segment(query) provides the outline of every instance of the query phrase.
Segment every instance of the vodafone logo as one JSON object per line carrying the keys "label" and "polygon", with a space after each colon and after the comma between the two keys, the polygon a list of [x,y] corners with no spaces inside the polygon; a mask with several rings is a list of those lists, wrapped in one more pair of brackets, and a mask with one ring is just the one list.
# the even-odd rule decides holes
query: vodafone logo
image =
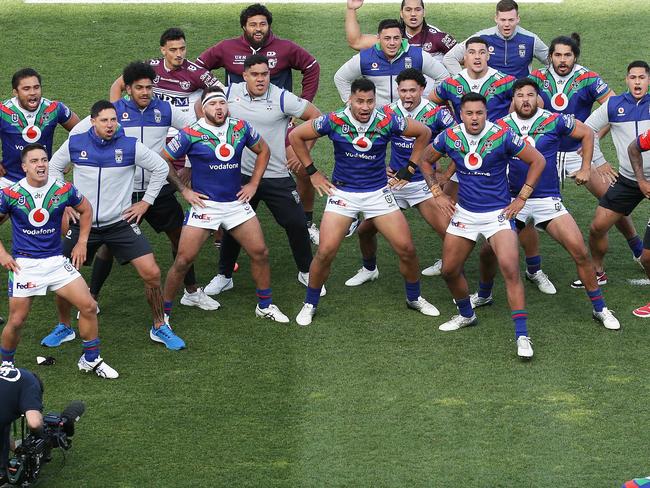
{"label": "vodafone logo", "polygon": [[534,148],[535,146],[535,141],[531,136],[527,135],[522,137],[526,144],[527,144]]}
{"label": "vodafone logo", "polygon": [[31,210],[28,216],[29,221],[32,226],[36,227],[41,227],[45,225],[49,220],[49,213],[46,209],[42,208],[38,208]]}
{"label": "vodafone logo", "polygon": [[25,141],[29,143],[33,143],[39,140],[41,136],[41,131],[38,127],[34,126],[28,126],[22,130],[22,136]]}
{"label": "vodafone logo", "polygon": [[235,154],[235,149],[230,144],[226,143],[221,143],[216,146],[215,153],[216,157],[221,161],[230,161]]}
{"label": "vodafone logo", "polygon": [[353,140],[352,143],[355,149],[361,152],[365,152],[369,151],[372,147],[372,142],[367,137],[363,136],[359,136]]}
{"label": "vodafone logo", "polygon": [[472,152],[466,154],[464,158],[464,163],[466,167],[470,170],[474,171],[479,169],[482,165],[482,157],[477,153]]}
{"label": "vodafone logo", "polygon": [[554,95],[551,100],[551,104],[554,109],[559,111],[563,110],[567,107],[568,103],[568,99],[566,95],[563,93],[559,93],[555,95]]}

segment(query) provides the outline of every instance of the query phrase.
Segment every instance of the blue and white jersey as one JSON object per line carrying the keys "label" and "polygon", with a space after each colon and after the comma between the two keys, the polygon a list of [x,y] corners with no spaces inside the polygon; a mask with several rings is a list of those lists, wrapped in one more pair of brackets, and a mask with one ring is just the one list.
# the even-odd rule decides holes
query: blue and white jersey
{"label": "blue and white jersey", "polygon": [[215,126],[206,122],[204,117],[190,126],[182,129],[169,143],[165,149],[171,158],[176,159],[188,156],[192,166],[192,173],[191,177],[192,189],[207,196],[210,201],[219,202],[230,202],[238,200],[237,194],[241,189],[241,167],[242,153],[246,147],[251,148],[257,144],[261,138],[255,129],[246,121],[228,116],[221,126]]}
{"label": "blue and white jersey", "polygon": [[44,258],[62,255],[61,232],[61,224],[64,211],[67,206],[75,207],[82,202],[83,197],[71,183],[57,180],[50,178],[44,186],[34,187],[28,184],[25,177],[11,187],[4,188],[0,194],[0,214],[9,215],[12,223],[12,248],[14,257]]}
{"label": "blue and white jersey", "polygon": [[[585,123],[597,133],[604,127],[609,124],[619,163],[619,173],[626,178],[636,181],[636,177],[630,163],[627,149],[630,143],[643,133],[650,128],[650,94],[647,94],[638,101],[629,93],[623,94],[610,97],[597,109],[589,116]],[[605,159],[598,145],[598,138],[595,139],[596,145],[594,149],[594,163],[598,164]],[[643,157],[645,178],[650,178],[650,153],[644,153]]]}
{"label": "blue and white jersey", "polygon": [[[402,104],[401,100],[392,104],[388,105],[383,108],[384,113],[389,114],[393,113],[403,118],[411,118],[426,125],[432,131],[431,142],[440,133],[446,129],[455,125],[454,118],[446,107],[440,106],[423,98],[418,106],[409,112]],[[389,165],[392,170],[398,171],[402,168],[407,166],[411,156],[415,138],[402,136],[394,136],[391,141],[391,156]],[[418,167],[411,181],[421,181],[424,179]]]}
{"label": "blue and white jersey", "polygon": [[[561,197],[558,172],[556,166],[556,158],[561,142],[572,134],[575,128],[575,118],[570,115],[563,115],[539,109],[530,119],[522,119],[514,112],[496,122],[502,127],[511,130],[526,141],[530,145],[538,150],[545,157],[546,165],[530,198]],[[517,157],[510,158],[508,178],[510,186],[510,193],[514,197],[518,194],[526,181],[529,165],[523,162]]]}
{"label": "blue and white jersey", "polygon": [[[529,75],[534,57],[544,64],[548,64],[548,48],[537,35],[517,25],[512,37],[506,38],[499,32],[497,25],[480,31],[469,37],[482,37],[488,44],[488,49],[490,56],[488,62],[489,66],[506,74],[511,75],[518,79]],[[462,70],[460,63],[463,61],[466,41],[455,45],[445,56],[443,61],[445,66],[453,76]]]}
{"label": "blue and white jersey", "polygon": [[459,183],[458,203],[466,210],[479,213],[489,212],[505,208],[511,201],[506,171],[511,158],[517,157],[526,146],[525,141],[511,131],[488,121],[483,131],[477,135],[472,135],[467,132],[463,124],[456,125],[438,135],[431,146],[439,153],[450,157],[455,164]]}
{"label": "blue and white jersey", "polygon": [[313,128],[320,135],[327,136],[332,140],[334,147],[334,167],[332,177],[332,183],[341,190],[352,192],[371,192],[385,187],[388,183],[385,160],[387,147],[393,137],[401,136],[406,127],[405,119],[393,113],[389,114],[374,110],[367,123],[361,123],[354,118],[348,107],[337,112],[328,113],[312,121]]}

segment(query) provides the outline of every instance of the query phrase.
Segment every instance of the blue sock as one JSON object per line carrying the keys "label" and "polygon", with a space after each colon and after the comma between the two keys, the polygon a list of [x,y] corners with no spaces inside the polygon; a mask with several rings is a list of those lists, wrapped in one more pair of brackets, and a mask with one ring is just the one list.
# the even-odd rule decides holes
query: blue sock
{"label": "blue sock", "polygon": [[256,292],[259,304],[259,308],[262,309],[268,308],[272,303],[272,293],[271,288],[267,289],[256,289]]}
{"label": "blue sock", "polygon": [[84,357],[87,362],[94,362],[98,358],[100,354],[100,350],[99,346],[100,342],[99,338],[88,341],[83,341],[82,345],[84,353]]}
{"label": "blue sock", "polygon": [[364,258],[362,259],[363,265],[363,267],[369,271],[372,271],[376,269],[376,256],[375,256],[368,258]]}
{"label": "blue sock", "polygon": [[173,302],[171,301],[164,301],[163,307],[164,311],[164,314],[168,316],[169,317],[171,316],[171,312],[173,304]]}
{"label": "blue sock", "polygon": [[405,281],[406,296],[408,301],[415,301],[419,298],[421,293],[420,288],[420,282],[418,279],[416,282],[410,283]]}
{"label": "blue sock", "polygon": [[305,303],[309,303],[315,307],[318,307],[317,306],[319,302],[321,289],[319,288],[313,288],[308,286],[306,296]]}
{"label": "blue sock", "polygon": [[537,255],[537,256],[530,257],[526,257],[527,270],[530,275],[534,274],[541,269],[541,263],[542,261],[541,256]]}
{"label": "blue sock", "polygon": [[527,327],[527,310],[512,310],[511,315],[515,328],[515,338],[522,336],[528,336]]}
{"label": "blue sock", "polygon": [[643,243],[639,236],[637,235],[636,235],[630,239],[627,240],[628,245],[631,250],[636,258],[640,257],[643,251]]}
{"label": "blue sock", "polygon": [[460,315],[467,318],[471,318],[474,314],[474,313],[469,296],[465,298],[458,300],[454,300],[458,308]]}
{"label": "blue sock", "polygon": [[596,290],[592,291],[587,291],[588,296],[591,301],[593,307],[596,312],[601,312],[606,305],[602,296],[601,288],[597,288]]}
{"label": "blue sock", "polygon": [[479,281],[479,285],[478,296],[482,298],[488,298],[491,296],[494,282],[492,281],[486,283]]}
{"label": "blue sock", "polygon": [[9,362],[14,363],[14,358],[16,350],[16,349],[11,350],[7,350],[3,348],[0,348],[0,353],[2,362]]}

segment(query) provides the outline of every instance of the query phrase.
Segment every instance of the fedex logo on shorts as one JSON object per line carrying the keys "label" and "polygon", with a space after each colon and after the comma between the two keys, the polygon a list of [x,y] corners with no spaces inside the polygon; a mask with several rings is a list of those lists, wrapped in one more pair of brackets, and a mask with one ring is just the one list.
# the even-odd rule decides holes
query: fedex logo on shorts
{"label": "fedex logo on shorts", "polygon": [[465,229],[467,228],[466,224],[463,223],[459,221],[455,220],[452,219],[450,222],[452,226],[456,227],[460,229]]}
{"label": "fedex logo on shorts", "polygon": [[211,219],[210,215],[206,214],[197,214],[197,213],[193,211],[191,216],[194,220],[195,219],[203,221],[210,221]]}
{"label": "fedex logo on shorts", "polygon": [[24,283],[24,284],[16,282],[16,288],[19,289],[23,289],[23,290],[35,288],[37,287],[37,284],[30,282]]}
{"label": "fedex logo on shorts", "polygon": [[347,207],[347,203],[343,200],[339,198],[340,199],[337,199],[329,198],[328,201],[329,204],[335,205],[341,207]]}

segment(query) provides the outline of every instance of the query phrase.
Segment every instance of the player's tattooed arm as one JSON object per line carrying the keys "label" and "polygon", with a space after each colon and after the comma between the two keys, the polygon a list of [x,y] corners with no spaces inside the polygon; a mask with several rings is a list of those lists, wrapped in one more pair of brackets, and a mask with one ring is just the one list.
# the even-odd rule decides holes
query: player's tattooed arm
{"label": "player's tattooed arm", "polygon": [[639,188],[646,198],[650,198],[650,183],[645,177],[643,169],[643,159],[641,150],[636,139],[629,144],[629,145],[627,150],[631,165],[638,183]]}
{"label": "player's tattooed arm", "polygon": [[80,204],[73,208],[78,214],[78,219],[80,228],[78,241],[71,252],[71,263],[79,270],[86,260],[87,254],[87,244],[91,228],[92,220],[92,208],[88,200],[84,197]]}

